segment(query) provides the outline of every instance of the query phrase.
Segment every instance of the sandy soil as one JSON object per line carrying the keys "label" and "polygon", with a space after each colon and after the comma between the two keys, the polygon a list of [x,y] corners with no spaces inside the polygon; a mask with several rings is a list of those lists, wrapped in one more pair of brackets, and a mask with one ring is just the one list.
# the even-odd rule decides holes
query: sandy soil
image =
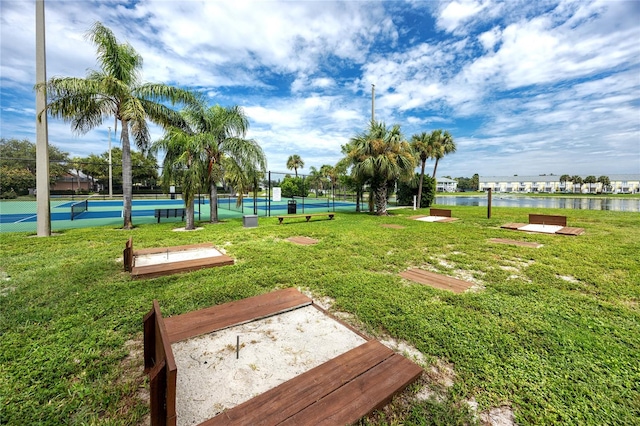
{"label": "sandy soil", "polygon": [[[262,320],[252,322],[172,344],[178,370],[176,396],[178,426],[193,425],[213,417],[222,411],[233,407],[366,342],[362,337],[312,306],[308,306]],[[239,352],[236,346],[239,338]]]}
{"label": "sandy soil", "polygon": [[448,217],[438,216],[424,216],[426,217],[421,217],[416,219],[416,220],[428,222],[436,222],[444,220],[449,219]]}
{"label": "sandy soil", "polygon": [[559,230],[563,228],[563,226],[546,225],[538,224],[529,224],[522,227],[518,228],[518,230],[545,233],[555,234]]}
{"label": "sandy soil", "polygon": [[134,257],[135,266],[145,266],[163,263],[179,262],[180,261],[206,258],[210,257],[221,256],[222,254],[219,250],[212,248],[199,248],[194,249],[175,251],[169,251],[162,253],[158,253],[138,255]]}

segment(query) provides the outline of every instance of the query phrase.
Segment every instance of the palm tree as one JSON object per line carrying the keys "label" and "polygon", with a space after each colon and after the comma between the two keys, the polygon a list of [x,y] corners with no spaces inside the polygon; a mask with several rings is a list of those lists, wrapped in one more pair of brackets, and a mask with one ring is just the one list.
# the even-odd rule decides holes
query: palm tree
{"label": "palm tree", "polygon": [[443,134],[441,129],[432,132],[430,144],[432,144],[433,148],[432,158],[435,158],[435,163],[432,178],[436,181],[436,172],[439,160],[445,156],[456,151],[457,148],[452,136],[447,130]]}
{"label": "palm tree", "polygon": [[411,146],[420,163],[421,168],[418,186],[418,192],[417,199],[419,205],[422,195],[422,190],[424,178],[424,173],[427,160],[433,158],[434,150],[434,146],[432,142],[431,134],[423,131],[422,133],[413,135],[411,139]]}
{"label": "palm tree", "polygon": [[353,168],[358,160],[354,153],[353,157],[351,153],[356,147],[354,143],[351,141],[341,147],[341,151],[344,156],[337,164],[336,167],[340,170],[345,170],[345,174],[348,169],[352,171],[351,175],[356,191],[356,212],[360,212],[361,208],[360,206],[364,191],[365,178],[361,176],[356,176],[353,172]]}
{"label": "palm tree", "polygon": [[123,201],[123,210],[124,230],[133,228],[131,213],[132,189],[132,170],[129,134],[131,133],[137,146],[143,150],[147,149],[150,141],[147,119],[167,129],[169,126],[183,127],[185,123],[181,115],[163,103],[191,105],[197,103],[197,96],[189,91],[162,84],[146,83],[142,85],[139,81],[139,75],[142,65],[142,57],[128,44],[119,44],[112,31],[97,21],[87,34],[88,39],[96,45],[99,70],[90,70],[86,78],[53,77],[48,82],[35,86],[39,89],[44,85],[51,102],[46,106],[50,114],[71,123],[72,131],[83,134],[100,125],[108,118],[114,117],[117,132],[117,123],[121,122]]}
{"label": "palm tree", "polygon": [[598,177],[597,182],[601,183],[602,187],[602,192],[607,192],[609,189],[610,184],[611,186],[610,178],[607,176],[603,176],[605,175]]}
{"label": "palm tree", "polygon": [[201,144],[200,149],[207,163],[206,184],[209,190],[210,202],[210,223],[218,223],[217,184],[224,176],[224,168],[221,161],[223,156],[227,157],[229,162],[239,168],[248,170],[256,168],[262,171],[266,170],[266,158],[263,151],[256,141],[244,138],[249,126],[249,121],[241,107],[237,106],[225,107],[217,105],[209,108],[201,107],[188,109],[185,115],[193,133],[203,135],[198,139]]}
{"label": "palm tree", "polygon": [[579,190],[581,193],[581,186],[583,182],[583,179],[578,175],[573,175],[570,180],[572,181],[573,185],[573,191],[571,192],[575,192],[575,185],[579,185]]}
{"label": "palm tree", "polygon": [[307,178],[309,182],[309,184],[314,186],[315,188],[316,197],[318,197],[319,193],[319,189],[321,189],[324,176],[323,175],[316,167],[312,166],[311,165],[309,175]]}
{"label": "palm tree", "polygon": [[589,193],[591,193],[592,188],[592,184],[595,184],[597,181],[596,177],[592,175],[588,175],[584,180],[584,183],[588,183],[589,185]]}
{"label": "palm tree", "polygon": [[185,205],[186,230],[194,230],[194,203],[195,197],[202,185],[206,172],[205,162],[200,149],[202,135],[195,135],[178,128],[169,128],[163,138],[154,144],[153,150],[162,149],[166,154],[163,162],[162,183],[165,190],[173,183],[180,184],[182,191],[182,195]]}
{"label": "palm tree", "polygon": [[560,178],[559,181],[564,184],[563,189],[565,192],[566,190],[566,183],[570,181],[571,181],[571,177],[567,174],[563,174]]}
{"label": "palm tree", "polygon": [[387,189],[390,183],[398,179],[408,180],[412,178],[416,162],[409,143],[404,140],[399,125],[395,125],[389,130],[383,122],[376,123],[372,121],[368,130],[350,139],[351,149],[349,153],[353,163],[352,173],[359,179],[368,181],[375,199],[376,215],[387,215]]}
{"label": "palm tree", "polygon": [[320,172],[324,177],[328,179],[331,185],[331,195],[334,196],[335,188],[335,184],[337,180],[338,172],[336,168],[332,166],[326,164],[321,166],[320,171]]}
{"label": "palm tree", "polygon": [[296,179],[298,177],[297,172],[298,169],[300,169],[304,168],[304,162],[299,155],[295,154],[290,156],[289,157],[286,164],[287,169],[295,171],[295,175]]}

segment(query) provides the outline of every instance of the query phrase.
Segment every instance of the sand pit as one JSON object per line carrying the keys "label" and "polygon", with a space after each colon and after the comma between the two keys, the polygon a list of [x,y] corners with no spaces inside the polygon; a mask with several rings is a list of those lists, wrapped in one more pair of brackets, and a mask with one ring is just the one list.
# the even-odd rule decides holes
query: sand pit
{"label": "sand pit", "polygon": [[425,216],[414,219],[417,220],[427,222],[434,222],[447,221],[451,219],[450,217],[438,216]]}
{"label": "sand pit", "polygon": [[554,234],[565,227],[556,225],[532,224],[528,224],[517,229],[523,231],[543,233]]}
{"label": "sand pit", "polygon": [[138,267],[164,263],[178,262],[182,261],[221,256],[223,255],[220,251],[214,248],[202,247],[197,248],[175,251],[168,250],[165,252],[136,255],[134,259],[134,266]]}
{"label": "sand pit", "polygon": [[[178,425],[194,425],[213,417],[224,410],[231,408],[258,395],[366,342],[362,337],[313,306],[306,306],[292,311],[171,344],[178,370],[176,389],[176,406]],[[236,350],[239,336],[239,351]]]}
{"label": "sand pit", "polygon": [[234,264],[233,259],[226,255],[209,243],[202,243],[182,246],[147,248],[139,250],[133,250],[133,239],[129,238],[125,245],[123,256],[124,270],[130,272],[133,278],[153,278],[161,276],[207,268]]}

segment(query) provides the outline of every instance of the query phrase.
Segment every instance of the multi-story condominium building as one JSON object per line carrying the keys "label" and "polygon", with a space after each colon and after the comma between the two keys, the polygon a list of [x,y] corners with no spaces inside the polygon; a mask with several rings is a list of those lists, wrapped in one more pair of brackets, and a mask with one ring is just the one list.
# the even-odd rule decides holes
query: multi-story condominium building
{"label": "multi-story condominium building", "polygon": [[443,177],[437,177],[436,181],[436,191],[439,192],[456,192],[458,183],[456,180],[451,179]]}
{"label": "multi-story condominium building", "polygon": [[[640,193],[640,174],[616,174],[607,176],[611,183],[605,187],[601,182],[591,183],[575,183],[571,181],[565,182],[560,182],[560,175],[528,176],[480,176],[479,181],[479,189],[485,191],[491,188],[493,192],[533,193],[538,192],[553,193],[557,192],[580,193]],[[583,181],[587,176],[580,176]]]}

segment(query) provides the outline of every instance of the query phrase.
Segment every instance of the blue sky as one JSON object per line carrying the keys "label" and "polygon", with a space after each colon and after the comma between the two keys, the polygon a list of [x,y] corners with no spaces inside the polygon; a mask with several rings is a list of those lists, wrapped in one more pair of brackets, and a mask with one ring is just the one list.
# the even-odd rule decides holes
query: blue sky
{"label": "blue sky", "polygon": [[[438,176],[504,175],[640,173],[640,1],[498,1],[482,0],[428,1],[285,1],[82,1],[46,0],[47,76],[85,76],[87,69],[96,69],[95,48],[83,37],[95,20],[112,29],[121,42],[129,42],[144,58],[142,80],[176,85],[203,91],[211,104],[242,106],[252,122],[248,136],[259,141],[267,156],[269,170],[285,172],[288,155],[297,154],[305,161],[304,174],[310,166],[333,165],[341,158],[340,146],[367,127],[371,113],[371,84],[375,84],[375,118],[389,124],[399,123],[407,140],[415,133],[442,128],[452,134],[459,150],[438,163]],[[0,137],[35,139],[35,1],[0,0],[1,45],[0,50]],[[107,151],[109,121],[85,135],[73,135],[67,122],[49,120],[49,142],[76,157]],[[153,128],[153,138],[161,137],[161,129]]]}

